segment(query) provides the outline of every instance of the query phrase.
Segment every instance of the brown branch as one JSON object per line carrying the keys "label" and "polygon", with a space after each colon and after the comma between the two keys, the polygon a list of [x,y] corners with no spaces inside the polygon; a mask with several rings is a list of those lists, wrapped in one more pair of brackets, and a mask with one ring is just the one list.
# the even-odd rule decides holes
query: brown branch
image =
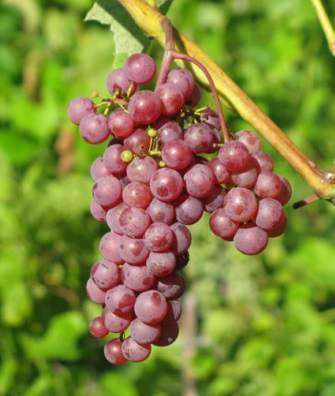
{"label": "brown branch", "polygon": [[[319,196],[326,199],[333,199],[335,196],[335,183],[324,177],[324,173],[303,153],[299,149],[273,121],[264,113],[260,110],[257,106],[225,73],[218,65],[193,42],[181,34],[179,36],[180,42],[177,46],[179,51],[187,54],[194,58],[199,60],[210,73],[214,81],[216,87],[222,99],[230,105],[238,114],[255,128],[292,166],[306,181]],[[165,35],[161,25],[164,16],[155,9],[151,7],[142,0],[118,0],[129,13],[139,27],[151,37],[155,38],[164,47]],[[208,87],[208,84],[202,72],[195,67],[193,71],[198,80]]]}

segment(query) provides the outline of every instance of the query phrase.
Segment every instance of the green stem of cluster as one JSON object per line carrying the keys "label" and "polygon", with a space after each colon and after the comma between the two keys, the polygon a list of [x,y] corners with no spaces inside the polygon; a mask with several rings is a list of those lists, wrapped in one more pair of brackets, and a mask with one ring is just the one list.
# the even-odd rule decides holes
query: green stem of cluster
{"label": "green stem of cluster", "polygon": [[332,24],[323,4],[322,0],[311,0],[312,5],[313,5],[317,15],[320,22],[321,27],[325,35],[330,51],[334,57],[335,55],[335,30]]}

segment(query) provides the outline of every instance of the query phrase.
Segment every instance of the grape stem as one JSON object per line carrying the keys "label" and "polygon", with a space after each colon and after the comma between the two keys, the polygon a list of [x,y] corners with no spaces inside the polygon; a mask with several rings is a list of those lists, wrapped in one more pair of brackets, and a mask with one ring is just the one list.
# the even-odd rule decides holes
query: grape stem
{"label": "grape stem", "polygon": [[203,64],[194,58],[188,55],[178,52],[174,50],[175,45],[174,34],[174,30],[172,25],[168,18],[164,17],[161,23],[163,29],[165,33],[165,50],[161,67],[158,79],[157,78],[156,88],[158,87],[166,81],[169,70],[171,63],[175,60],[181,60],[185,62],[193,63],[202,71],[206,78],[215,102],[219,118],[221,129],[223,134],[224,142],[228,142],[230,138],[229,132],[227,126],[222,108],[218,93],[216,89],[215,84],[209,72]]}
{"label": "grape stem", "polygon": [[[178,32],[177,50],[199,60],[209,72],[214,82],[221,99],[227,108],[231,109],[256,129],[291,165],[305,180],[320,198],[326,199],[335,204],[335,181],[326,177],[327,173],[318,168],[315,163],[304,154],[272,120],[263,112],[257,106],[236,83],[232,81],[226,73],[205,53],[193,42]],[[128,12],[132,17],[137,25],[149,36],[155,38],[163,47],[166,37],[162,24],[165,17],[156,9],[152,8],[142,0],[119,0],[119,2]],[[192,67],[194,74],[203,85],[209,86],[208,82],[201,70]]]}
{"label": "grape stem", "polygon": [[325,36],[328,43],[329,48],[332,55],[335,56],[335,31],[331,23],[324,6],[322,0],[311,0],[311,2],[315,10],[320,23],[320,24]]}

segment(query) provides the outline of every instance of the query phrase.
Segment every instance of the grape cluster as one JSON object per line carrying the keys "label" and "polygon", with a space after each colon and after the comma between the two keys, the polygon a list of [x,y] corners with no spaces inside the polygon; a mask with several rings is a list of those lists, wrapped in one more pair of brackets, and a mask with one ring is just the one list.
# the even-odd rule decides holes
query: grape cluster
{"label": "grape cluster", "polygon": [[73,98],[68,109],[69,118],[79,126],[81,136],[89,143],[95,144],[110,140],[103,154],[94,161],[91,168],[91,176],[94,181],[91,214],[99,221],[107,224],[110,230],[102,237],[99,250],[103,258],[93,266],[87,285],[89,299],[102,306],[102,314],[91,322],[90,331],[94,337],[103,338],[109,333],[120,333],[119,337],[108,341],[104,350],[106,359],[113,364],[145,360],[150,354],[152,345],[165,346],[174,342],[178,334],[178,320],[181,314],[181,305],[178,300],[184,292],[185,282],[179,271],[188,264],[191,234],[187,226],[196,223],[206,210],[210,215],[210,227],[215,234],[227,241],[233,240],[237,249],[246,254],[257,254],[265,248],[268,238],[281,234],[285,230],[286,220],[282,207],[289,199],[291,190],[287,180],[272,173],[273,165],[271,158],[260,150],[260,141],[254,133],[246,131],[237,132],[231,141],[220,143],[220,121],[217,113],[208,107],[196,109],[201,96],[191,71],[179,68],[170,70],[165,81],[153,91],[146,89],[139,90],[139,86],[152,82],[156,72],[155,62],[147,54],[135,54],[128,58],[123,68],[113,70],[106,81],[111,98],[99,98],[98,104],[86,97]]}

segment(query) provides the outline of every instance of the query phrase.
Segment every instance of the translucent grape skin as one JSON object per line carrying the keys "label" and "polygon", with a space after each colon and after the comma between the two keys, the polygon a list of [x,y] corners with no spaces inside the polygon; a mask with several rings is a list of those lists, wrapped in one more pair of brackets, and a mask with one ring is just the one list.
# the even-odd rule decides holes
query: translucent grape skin
{"label": "translucent grape skin", "polygon": [[161,326],[159,325],[149,325],[144,323],[138,319],[134,319],[131,324],[130,327],[130,335],[137,343],[142,344],[150,344],[157,340],[160,335],[161,331]]}
{"label": "translucent grape skin", "polygon": [[213,133],[211,129],[207,124],[203,123],[198,123],[191,126],[185,131],[184,138],[186,145],[191,149],[193,153],[197,154],[204,153],[211,153],[215,149],[214,146],[218,141],[217,137]]}
{"label": "translucent grape skin", "polygon": [[168,310],[168,306],[167,302],[165,298],[162,294],[155,290],[151,290],[139,294],[136,300],[134,308],[136,317],[143,322],[150,325],[155,325],[160,323],[164,319],[167,314]]}
{"label": "translucent grape skin", "polygon": [[135,154],[142,157],[143,156],[148,152],[150,145],[150,138],[145,130],[140,128],[137,128],[129,137],[124,140],[124,146],[129,149]]}
{"label": "translucent grape skin", "polygon": [[226,168],[230,173],[240,173],[246,171],[250,167],[251,163],[251,156],[246,148],[243,143],[236,141],[230,141],[225,144],[219,151],[218,157],[220,161]]}
{"label": "translucent grape skin", "polygon": [[106,210],[93,199],[91,201],[90,207],[90,211],[93,217],[98,221],[102,223],[105,223],[106,221]]}
{"label": "translucent grape skin", "polygon": [[147,209],[147,213],[148,213],[153,223],[154,222],[161,222],[170,225],[175,221],[175,209],[173,205],[159,200],[160,199],[154,198],[151,202]]}
{"label": "translucent grape skin", "polygon": [[224,210],[226,214],[229,218],[235,222],[239,222],[243,223],[253,219],[257,212],[258,205],[257,200],[253,192],[245,188],[237,187],[230,190],[225,197],[224,204]]}
{"label": "translucent grape skin", "polygon": [[163,125],[159,127],[158,131],[159,139],[163,146],[168,143],[174,140],[178,140],[183,138],[183,132],[180,126],[177,122],[173,121],[168,121],[163,124]]}
{"label": "translucent grape skin", "polygon": [[150,203],[152,199],[152,194],[149,186],[143,183],[137,182],[131,182],[124,188],[122,196],[125,203],[131,207],[136,208],[140,208],[145,209]]}
{"label": "translucent grape skin", "polygon": [[270,171],[262,171],[258,176],[254,189],[255,193],[260,197],[265,198],[276,198],[280,194],[282,186],[282,182],[279,176]]}
{"label": "translucent grape skin", "polygon": [[189,248],[191,244],[192,239],[191,234],[188,228],[184,225],[177,222],[172,225],[171,226],[172,231],[174,232],[175,238],[175,242],[173,246],[174,250],[174,252],[178,255],[183,253],[187,251]]}
{"label": "translucent grape skin", "polygon": [[162,104],[162,114],[169,116],[174,115],[179,112],[184,104],[184,97],[182,92],[178,89],[176,85],[169,83],[164,83],[159,86],[156,90],[156,92],[160,99]]}
{"label": "translucent grape skin", "polygon": [[119,338],[117,338],[109,341],[105,344],[104,349],[104,353],[106,360],[112,364],[119,365],[121,365],[127,362],[127,360],[124,356],[121,350],[122,342]]}
{"label": "translucent grape skin", "polygon": [[236,233],[234,237],[234,244],[237,249],[241,252],[247,255],[255,255],[261,253],[265,248],[268,241],[268,237],[267,232],[255,225],[247,225],[245,226],[241,226]]}
{"label": "translucent grape skin", "polygon": [[102,114],[98,114],[90,113],[82,118],[80,122],[79,127],[80,134],[85,141],[92,144],[98,144],[104,142],[108,138],[109,134],[109,130],[106,117]]}
{"label": "translucent grape skin", "polygon": [[233,240],[235,234],[239,227],[239,224],[230,219],[225,213],[224,208],[219,208],[211,215],[210,220],[210,227],[213,233],[218,236],[224,240],[229,241]]}
{"label": "translucent grape skin", "polygon": [[114,263],[107,260],[100,260],[94,267],[91,276],[93,280],[98,287],[103,290],[107,290],[117,285],[121,280],[120,276],[120,272],[118,266]]}
{"label": "translucent grape skin", "polygon": [[152,157],[147,157],[143,158],[135,157],[132,162],[128,164],[127,169],[127,175],[131,182],[139,182],[148,184],[151,178],[154,173],[158,168],[157,163]]}
{"label": "translucent grape skin", "polygon": [[151,252],[147,260],[146,265],[150,272],[150,273],[159,278],[161,277],[165,277],[171,274],[175,270],[176,262],[176,258],[173,252],[160,252],[162,253]]}
{"label": "translucent grape skin", "polygon": [[77,97],[73,99],[72,99],[68,106],[68,115],[71,120],[74,124],[79,125],[81,120],[86,116],[94,113],[94,105],[92,101],[88,98],[84,97]]}
{"label": "translucent grape skin", "polygon": [[119,247],[121,243],[121,236],[113,232],[107,232],[102,238],[100,242],[99,249],[100,252],[103,257],[107,260],[113,262],[117,264],[122,264],[124,261],[121,257],[119,253]]}
{"label": "translucent grape skin", "polygon": [[135,123],[143,125],[148,125],[154,123],[158,119],[162,112],[162,105],[158,95],[151,91],[143,90],[133,95],[129,102],[128,111]]}
{"label": "translucent grape skin", "polygon": [[253,153],[253,157],[257,162],[262,171],[272,171],[273,169],[273,162],[269,154],[266,153],[261,151],[257,151]]}
{"label": "translucent grape skin", "polygon": [[167,202],[173,201],[178,198],[181,193],[183,189],[184,184],[182,178],[176,170],[165,168],[156,171],[153,175],[150,181],[150,185],[151,191],[155,197],[162,201]]}
{"label": "translucent grape skin", "polygon": [[216,158],[209,161],[208,165],[212,170],[215,176],[218,183],[221,184],[226,184],[231,182],[230,174],[224,165],[220,162],[218,158]]}
{"label": "translucent grape skin", "polygon": [[138,292],[142,292],[150,289],[153,287],[155,280],[154,276],[148,270],[147,266],[136,266],[125,263],[122,269],[122,277],[124,285],[130,289]]}
{"label": "translucent grape skin", "polygon": [[251,168],[241,173],[231,175],[231,179],[234,184],[239,187],[249,188],[249,189],[254,187],[256,183],[259,171],[254,167]]}
{"label": "translucent grape skin", "polygon": [[151,251],[156,252],[164,252],[168,251],[171,247],[174,240],[174,235],[172,229],[166,224],[157,222],[150,225],[146,231],[144,237],[147,248]]}
{"label": "translucent grape skin", "polygon": [[170,168],[178,170],[182,170],[186,168],[191,164],[193,159],[193,155],[190,149],[183,140],[174,140],[165,144],[162,150],[162,158],[166,165]]}
{"label": "translucent grape skin", "polygon": [[86,289],[89,299],[97,304],[103,304],[105,300],[105,295],[106,293],[97,286],[92,279],[93,278],[89,278],[86,285]]}
{"label": "translucent grape skin", "polygon": [[118,90],[126,94],[129,89],[130,89],[132,83],[133,89],[131,93],[136,89],[136,84],[128,79],[125,69],[121,68],[113,70],[109,75],[108,74],[106,85],[108,90],[112,95],[118,91]]}
{"label": "translucent grape skin", "polygon": [[281,224],[285,215],[282,206],[280,202],[274,199],[270,198],[264,198],[259,201],[259,205],[255,222],[257,226],[263,229],[270,231],[277,229]]}
{"label": "translucent grape skin", "polygon": [[108,126],[110,130],[111,134],[118,138],[126,138],[131,135],[134,130],[135,126],[133,121],[131,117],[128,113],[121,109],[117,109],[109,116],[108,121]]}
{"label": "translucent grape skin", "polygon": [[133,319],[132,314],[122,315],[118,315],[111,311],[107,309],[106,308],[103,312],[104,325],[108,330],[109,332],[118,333],[125,331],[130,325],[130,324],[132,320]]}
{"label": "translucent grape skin", "polygon": [[110,175],[111,176],[105,176],[98,179],[98,181],[94,184],[93,191],[93,196],[95,201],[99,204],[105,208],[110,208],[116,206],[120,202],[122,189],[120,181],[114,176]]}
{"label": "translucent grape skin", "polygon": [[242,130],[235,133],[235,136],[239,142],[243,143],[250,153],[254,153],[261,150],[261,144],[260,140],[256,134],[252,132],[244,130]]}
{"label": "translucent grape skin", "polygon": [[115,144],[110,146],[105,150],[105,151],[103,155],[103,160],[104,164],[109,171],[114,175],[121,176],[125,174],[127,166],[127,164],[122,160],[121,155],[125,148],[123,145],[119,144]]}
{"label": "translucent grape skin", "polygon": [[113,208],[109,210],[108,211],[106,215],[106,220],[107,224],[111,231],[120,235],[123,235],[123,230],[120,224],[119,220],[120,216],[123,211],[124,210],[128,208],[128,205],[127,205],[123,202]]}
{"label": "translucent grape skin", "polygon": [[169,300],[173,300],[178,298],[184,293],[185,287],[185,282],[182,276],[175,272],[174,273],[169,275],[170,276],[164,277],[159,279],[157,285],[157,289],[165,298]]}
{"label": "translucent grape skin", "polygon": [[191,169],[187,171],[184,177],[187,192],[192,196],[196,198],[204,198],[210,194],[215,184],[215,177],[213,171],[207,165],[201,164],[195,164]]}
{"label": "translucent grape skin", "polygon": [[132,337],[128,337],[123,341],[121,349],[124,356],[128,361],[137,362],[143,361],[149,357],[151,350],[151,345],[149,344],[140,344],[135,341]]}
{"label": "translucent grape skin", "polygon": [[129,315],[133,310],[136,298],[135,292],[123,285],[118,285],[107,292],[105,296],[105,301],[106,308],[115,314],[122,316]]}
{"label": "translucent grape skin", "polygon": [[90,173],[93,180],[96,181],[101,177],[111,175],[111,172],[108,170],[103,161],[103,159],[100,155],[100,157],[96,158],[92,164],[90,169]]}
{"label": "translucent grape skin", "polygon": [[128,58],[125,65],[125,71],[127,76],[129,80],[133,81],[138,84],[146,84],[150,82],[153,78],[155,74],[156,70],[156,65],[153,59],[148,55],[144,53],[135,53]]}
{"label": "translucent grape skin", "polygon": [[184,97],[185,101],[187,101],[190,97],[191,99],[194,89],[195,83],[193,75],[189,70],[185,69],[178,68],[170,71],[167,78],[167,82],[172,84],[176,86],[182,93]]}
{"label": "translucent grape skin", "polygon": [[109,332],[109,330],[105,327],[103,318],[100,316],[99,316],[95,318],[90,322],[89,332],[90,330],[91,335],[97,338],[104,338]]}
{"label": "translucent grape skin", "polygon": [[190,196],[184,200],[181,204],[176,207],[176,217],[178,222],[186,225],[190,225],[196,223],[201,217],[203,213],[204,209],[203,203],[198,199]]}
{"label": "translucent grape skin", "polygon": [[135,238],[139,238],[143,236],[146,230],[149,226],[151,222],[150,217],[145,210],[141,208],[130,207],[122,211],[119,218],[119,223],[122,229],[124,234],[130,237]]}
{"label": "translucent grape skin", "polygon": [[150,253],[146,246],[145,240],[139,239],[135,239],[123,236],[118,250],[121,257],[128,263],[134,265],[144,265],[146,260]]}

